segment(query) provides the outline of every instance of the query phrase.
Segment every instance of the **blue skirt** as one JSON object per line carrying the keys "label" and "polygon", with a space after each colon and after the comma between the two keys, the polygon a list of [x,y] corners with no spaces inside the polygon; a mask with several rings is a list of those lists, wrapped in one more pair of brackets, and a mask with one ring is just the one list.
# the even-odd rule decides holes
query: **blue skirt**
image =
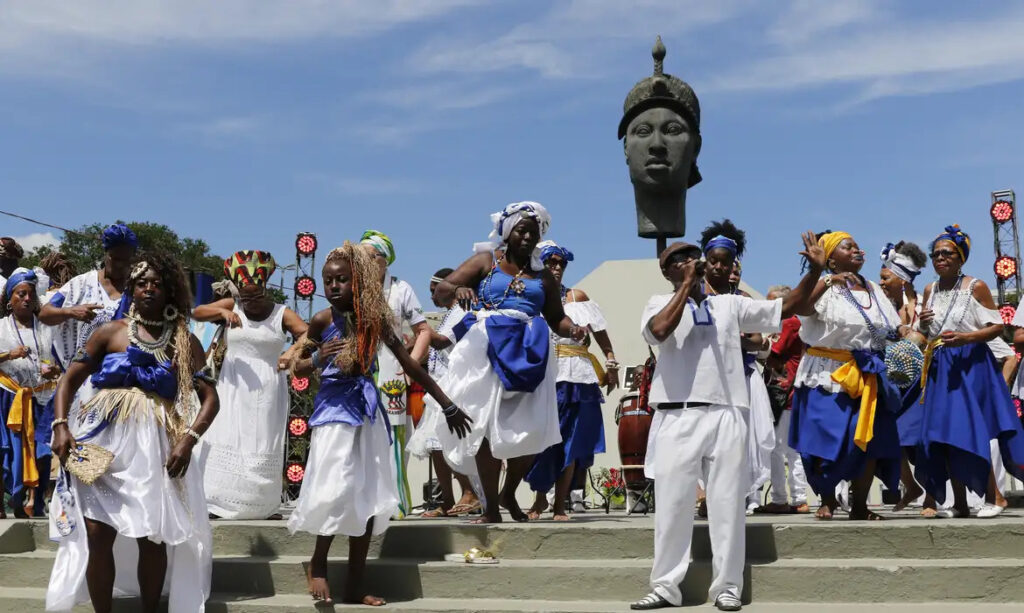
{"label": "blue skirt", "polygon": [[605,441],[601,406],[603,398],[598,384],[584,384],[558,381],[556,385],[560,428],[562,443],[550,447],[536,457],[534,464],[525,478],[534,492],[547,492],[552,488],[563,470],[575,463],[577,470],[584,470],[593,465],[595,454],[605,452]]}
{"label": "blue skirt", "polygon": [[915,478],[940,503],[945,501],[946,481],[951,478],[959,481],[975,493],[982,495],[986,492],[991,468],[990,441],[997,438],[1005,467],[1016,479],[1024,479],[1024,433],[1008,388],[992,353],[984,342],[953,348],[939,347],[935,352],[929,371],[924,403],[921,407],[920,431],[916,454]]}
{"label": "blue skirt", "polygon": [[[4,388],[0,388],[0,434],[0,469],[2,469],[2,481],[3,491],[13,496],[20,494],[24,488],[24,471],[22,452],[22,446],[23,438],[21,433],[13,432],[6,426],[11,406],[14,400],[14,394]],[[36,420],[41,416],[41,412],[36,402],[33,400],[33,410]],[[49,422],[46,426],[47,434],[52,427],[52,404]],[[49,438],[48,434],[46,439],[48,451]]]}
{"label": "blue skirt", "polygon": [[865,452],[855,445],[854,437],[860,406],[860,399],[854,399],[844,392],[830,393],[821,388],[800,387],[795,390],[792,405],[792,418],[789,437],[790,447],[800,453],[809,485],[818,496],[833,496],[839,481],[851,481],[861,477],[868,459],[876,459],[875,474],[890,490],[897,491],[899,484],[901,451],[895,412],[885,406],[883,394],[879,393],[879,404],[876,408],[873,437]]}
{"label": "blue skirt", "polygon": [[914,452],[921,439],[921,421],[924,411],[920,402],[921,389],[920,384],[913,384],[902,393],[902,410],[897,420],[897,424],[901,446],[906,450],[910,459],[914,461]]}

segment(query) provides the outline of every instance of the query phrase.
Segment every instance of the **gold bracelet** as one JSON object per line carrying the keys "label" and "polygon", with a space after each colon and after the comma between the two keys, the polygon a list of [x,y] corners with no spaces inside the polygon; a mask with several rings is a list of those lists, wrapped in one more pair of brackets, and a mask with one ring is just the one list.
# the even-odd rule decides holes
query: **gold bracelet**
{"label": "gold bracelet", "polygon": [[68,424],[68,419],[66,418],[60,418],[58,419],[54,419],[52,422],[51,426],[56,426],[62,424]]}

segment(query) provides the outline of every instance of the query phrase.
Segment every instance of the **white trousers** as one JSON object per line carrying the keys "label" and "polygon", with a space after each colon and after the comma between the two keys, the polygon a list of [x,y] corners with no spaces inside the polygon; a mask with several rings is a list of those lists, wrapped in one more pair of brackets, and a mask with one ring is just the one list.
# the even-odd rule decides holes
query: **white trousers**
{"label": "white trousers", "polygon": [[682,605],[681,585],[690,564],[697,482],[702,473],[707,479],[707,500],[710,536],[713,554],[713,577],[709,595],[713,601],[724,592],[739,598],[742,590],[745,555],[745,515],[744,500],[747,493],[747,426],[740,408],[713,405],[702,408],[658,410],[653,424],[655,496],[660,510],[655,515],[655,553],[651,582],[654,591],[675,606]]}
{"label": "white trousers", "polygon": [[[775,429],[776,437],[776,445],[771,456],[771,502],[778,504],[788,504],[791,498],[793,506],[799,506],[807,502],[806,490],[808,486],[800,454],[788,446],[788,441],[791,419],[791,410],[784,410]],[[789,495],[787,499],[787,484]]]}

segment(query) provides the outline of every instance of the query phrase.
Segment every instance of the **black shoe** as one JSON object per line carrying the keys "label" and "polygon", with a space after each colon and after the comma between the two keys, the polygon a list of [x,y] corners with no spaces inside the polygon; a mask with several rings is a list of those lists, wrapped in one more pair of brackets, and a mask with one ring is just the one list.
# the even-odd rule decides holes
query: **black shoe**
{"label": "black shoe", "polygon": [[665,599],[653,591],[642,599],[631,604],[630,607],[633,610],[649,610],[676,606]]}
{"label": "black shoe", "polygon": [[730,594],[720,594],[715,602],[715,606],[722,611],[737,611],[741,610],[742,606],[740,599]]}

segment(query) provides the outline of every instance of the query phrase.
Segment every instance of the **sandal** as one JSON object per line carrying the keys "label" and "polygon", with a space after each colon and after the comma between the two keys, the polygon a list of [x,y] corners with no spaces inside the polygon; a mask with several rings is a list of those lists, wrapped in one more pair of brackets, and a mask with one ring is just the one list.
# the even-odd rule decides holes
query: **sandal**
{"label": "sandal", "polygon": [[447,516],[451,517],[455,517],[470,514],[482,510],[482,506],[479,500],[472,503],[459,503],[455,505],[447,512]]}
{"label": "sandal", "polygon": [[448,517],[449,513],[445,512],[442,508],[439,507],[434,509],[423,512],[419,517],[426,519],[430,519]]}
{"label": "sandal", "polygon": [[492,564],[496,564],[500,561],[491,552],[475,547],[464,553],[464,559],[466,563],[475,564],[484,564],[488,565]]}

